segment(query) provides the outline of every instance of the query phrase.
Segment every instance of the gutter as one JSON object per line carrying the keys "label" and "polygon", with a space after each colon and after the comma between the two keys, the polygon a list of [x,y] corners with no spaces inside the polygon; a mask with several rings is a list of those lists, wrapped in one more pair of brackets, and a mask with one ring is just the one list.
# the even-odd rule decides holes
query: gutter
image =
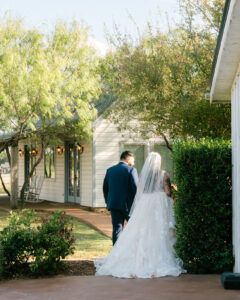
{"label": "gutter", "polygon": [[225,4],[222,18],[221,22],[218,36],[213,61],[212,65],[210,78],[209,85],[210,90],[211,90],[212,84],[213,79],[217,62],[220,48],[224,31],[227,18],[231,1],[232,0],[226,0]]}

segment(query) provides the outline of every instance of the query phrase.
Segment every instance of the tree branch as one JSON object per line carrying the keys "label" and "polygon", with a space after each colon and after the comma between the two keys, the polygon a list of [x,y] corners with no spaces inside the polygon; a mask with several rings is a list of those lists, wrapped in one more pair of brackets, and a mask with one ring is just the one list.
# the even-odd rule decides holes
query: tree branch
{"label": "tree branch", "polygon": [[5,185],[2,177],[1,172],[0,173],[0,180],[2,185],[5,192],[6,193],[7,193],[10,198],[10,194]]}
{"label": "tree branch", "polygon": [[167,147],[171,152],[173,152],[173,148],[171,147],[167,138],[163,133],[161,133],[162,137],[163,137]]}

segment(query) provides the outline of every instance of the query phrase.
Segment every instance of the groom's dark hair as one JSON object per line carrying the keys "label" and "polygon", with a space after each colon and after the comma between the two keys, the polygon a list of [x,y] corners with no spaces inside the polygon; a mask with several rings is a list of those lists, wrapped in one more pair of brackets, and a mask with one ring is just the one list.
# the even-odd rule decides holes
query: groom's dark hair
{"label": "groom's dark hair", "polygon": [[128,151],[124,151],[124,153],[123,151],[120,157],[120,160],[126,160],[128,156],[129,157],[135,157],[135,156],[132,152]]}

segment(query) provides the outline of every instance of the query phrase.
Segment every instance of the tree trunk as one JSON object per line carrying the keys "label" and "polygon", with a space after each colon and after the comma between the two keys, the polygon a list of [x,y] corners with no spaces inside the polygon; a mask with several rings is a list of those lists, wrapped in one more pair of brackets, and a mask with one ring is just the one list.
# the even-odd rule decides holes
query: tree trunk
{"label": "tree trunk", "polygon": [[[1,174],[0,172],[0,180],[2,184],[3,188],[5,192],[6,193],[7,193],[10,198],[10,194],[7,188],[6,187]],[[11,158],[9,150],[9,148],[7,145],[6,148],[5,148],[8,159],[8,161],[11,169]]]}
{"label": "tree trunk", "polygon": [[9,147],[7,145],[5,149],[6,152],[9,164],[11,167],[11,156],[9,151]]}
{"label": "tree trunk", "polygon": [[173,150],[169,143],[169,142],[166,136],[162,133],[163,134],[161,134],[164,139],[165,142],[168,149],[172,152],[173,152]]}
{"label": "tree trunk", "polygon": [[12,145],[11,150],[11,188],[10,205],[11,209],[16,209],[18,205],[18,144],[16,143]]}
{"label": "tree trunk", "polygon": [[30,179],[32,176],[37,166],[38,166],[42,159],[43,158],[44,148],[43,144],[42,143],[42,148],[41,153],[38,159],[33,166],[22,187],[21,189],[20,196],[21,205],[21,209],[25,208],[24,207],[25,200],[24,193],[28,184],[29,184]]}

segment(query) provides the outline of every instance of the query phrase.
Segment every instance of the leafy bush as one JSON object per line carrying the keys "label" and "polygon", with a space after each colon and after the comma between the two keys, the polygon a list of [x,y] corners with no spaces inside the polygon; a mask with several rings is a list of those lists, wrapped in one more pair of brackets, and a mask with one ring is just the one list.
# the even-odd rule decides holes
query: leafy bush
{"label": "leafy bush", "polygon": [[72,218],[66,218],[63,212],[57,210],[54,214],[49,217],[42,220],[42,224],[37,228],[38,230],[33,243],[35,261],[30,265],[30,269],[35,272],[42,273],[55,272],[62,264],[60,261],[61,257],[63,260],[67,255],[72,254],[74,249],[73,247],[74,239],[72,233],[73,225],[68,221]]}
{"label": "leafy bush", "polygon": [[33,226],[33,224],[40,221],[33,210],[28,209],[17,212],[11,212],[11,215],[9,219],[9,225],[0,232],[0,240],[4,257],[4,261],[3,266],[5,274],[10,275],[14,273],[32,272],[33,274],[52,273],[62,266],[60,259],[65,257],[73,252],[73,247],[72,245],[74,241],[72,233],[72,225],[70,221],[71,218],[66,218],[63,211],[55,211],[52,215],[42,219],[41,225],[37,226]]}
{"label": "leafy bush", "polygon": [[26,265],[32,255],[33,251],[32,244],[34,232],[33,228],[31,228],[31,224],[36,221],[36,219],[34,211],[28,210],[24,210],[17,212],[10,212],[9,225],[2,230],[0,234],[0,240],[2,247],[3,254],[5,259],[3,265],[5,273],[13,273],[17,271],[22,272]]}
{"label": "leafy bush", "polygon": [[231,169],[231,145],[229,141],[217,140],[203,140],[199,142],[192,141],[175,143],[173,156],[174,164],[175,181],[178,187],[177,198],[175,205],[175,212],[177,227],[177,241],[175,246],[177,254],[184,262],[184,268],[190,273],[217,273],[232,270],[233,265],[232,246],[232,192]]}

